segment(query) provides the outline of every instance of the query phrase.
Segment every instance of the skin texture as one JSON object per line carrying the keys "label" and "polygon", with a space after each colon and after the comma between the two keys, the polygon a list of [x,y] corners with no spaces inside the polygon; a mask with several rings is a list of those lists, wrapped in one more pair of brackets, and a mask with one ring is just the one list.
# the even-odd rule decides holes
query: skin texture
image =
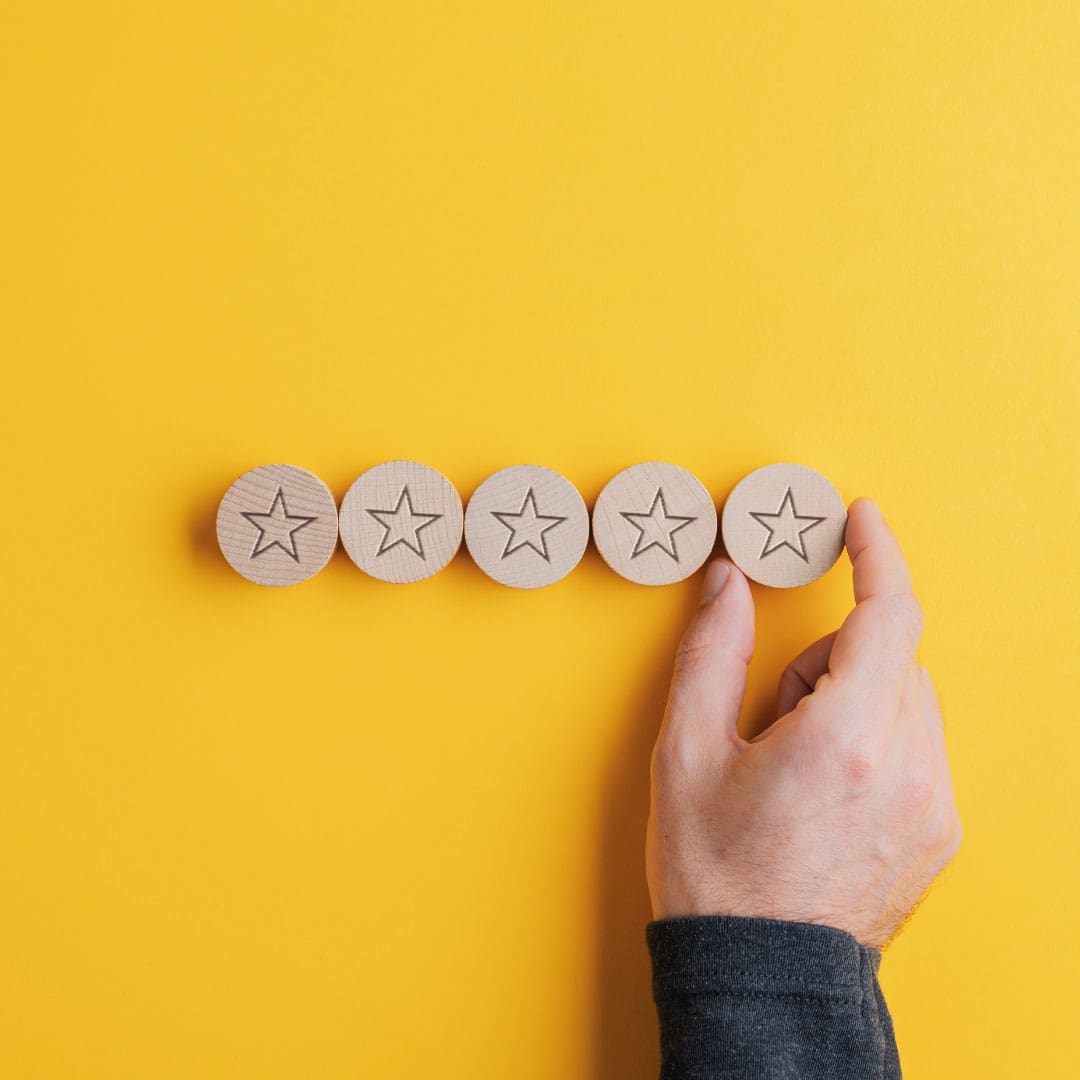
{"label": "skin texture", "polygon": [[900,548],[875,502],[858,498],[849,509],[846,542],[852,565],[855,605],[839,630],[812,644],[788,666],[779,682],[777,720],[750,742],[736,731],[754,640],[754,608],[748,581],[730,561],[716,558],[706,571],[699,611],[680,642],[664,717],[651,760],[651,803],[646,845],[647,875],[654,918],[716,914],[754,916],[823,924],[849,931],[861,944],[880,949],[894,936],[927,888],[958,850],[962,836],[948,765],[941,713],[931,679],[914,655],[924,622]]}

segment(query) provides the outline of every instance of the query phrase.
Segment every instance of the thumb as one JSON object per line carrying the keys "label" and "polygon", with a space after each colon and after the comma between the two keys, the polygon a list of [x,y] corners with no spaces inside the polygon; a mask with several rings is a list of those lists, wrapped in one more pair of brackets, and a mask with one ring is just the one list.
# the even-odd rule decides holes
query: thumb
{"label": "thumb", "polygon": [[754,607],[749,585],[743,574],[728,559],[715,559],[706,570],[699,610],[682,638],[675,661],[674,670],[657,748],[672,750],[685,765],[693,759],[714,760],[742,743],[737,727],[747,680],[747,667],[754,648]]}

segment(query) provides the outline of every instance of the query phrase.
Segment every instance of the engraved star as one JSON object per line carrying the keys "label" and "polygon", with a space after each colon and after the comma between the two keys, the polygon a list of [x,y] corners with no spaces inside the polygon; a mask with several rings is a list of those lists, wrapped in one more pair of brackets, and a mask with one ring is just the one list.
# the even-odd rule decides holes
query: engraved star
{"label": "engraved star", "polygon": [[[645,513],[639,512],[620,512],[638,531],[631,557],[636,557],[654,546],[658,547],[678,563],[679,559],[674,539],[675,533],[692,523],[698,517],[673,515],[668,512],[662,490],[658,487],[649,511]],[[643,544],[647,536],[649,541]]]}
{"label": "engraved star", "polygon": [[312,516],[290,515],[287,510],[282,487],[279,487],[269,511],[265,513],[241,512],[244,517],[260,531],[249,557],[254,558],[277,546],[299,564],[300,560],[296,547],[295,534],[319,518]]}
{"label": "engraved star", "polygon": [[408,486],[405,484],[393,510],[367,509],[366,512],[375,518],[385,530],[375,556],[380,556],[399,544],[403,544],[421,558],[426,560],[420,535],[421,531],[443,516],[439,514],[414,512]]}
{"label": "engraved star", "polygon": [[530,486],[518,513],[491,511],[492,515],[510,531],[501,558],[505,558],[516,551],[528,547],[550,562],[545,534],[567,520],[567,516],[548,515],[538,514],[533,490]]}
{"label": "engraved star", "polygon": [[805,562],[809,561],[806,551],[803,534],[824,521],[825,517],[797,514],[791,489],[788,487],[777,513],[749,512],[752,517],[769,531],[759,558],[763,558],[786,546]]}

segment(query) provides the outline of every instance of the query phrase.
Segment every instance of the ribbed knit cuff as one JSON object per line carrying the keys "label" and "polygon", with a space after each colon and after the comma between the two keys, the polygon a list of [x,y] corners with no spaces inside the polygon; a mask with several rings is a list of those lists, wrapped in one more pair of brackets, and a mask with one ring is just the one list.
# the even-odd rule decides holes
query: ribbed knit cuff
{"label": "ribbed knit cuff", "polygon": [[717,993],[773,993],[859,998],[865,993],[880,965],[880,951],[862,946],[851,934],[837,928],[806,923],[736,916],[690,916],[653,921],[646,926],[646,938],[653,965],[653,990],[656,1001],[674,994]]}

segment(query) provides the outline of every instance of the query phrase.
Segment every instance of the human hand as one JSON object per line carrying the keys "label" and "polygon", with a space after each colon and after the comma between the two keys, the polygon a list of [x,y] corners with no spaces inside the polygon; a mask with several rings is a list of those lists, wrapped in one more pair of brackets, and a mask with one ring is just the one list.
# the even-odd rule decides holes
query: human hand
{"label": "human hand", "polygon": [[915,657],[923,620],[899,546],[875,503],[859,498],[850,508],[845,541],[853,569],[855,606],[839,630],[814,643],[787,666],[779,685],[777,721],[750,742],[738,735],[737,726],[754,640],[754,606],[746,577],[727,560],[715,559],[706,571],[700,610],[680,643],[664,717],[651,760],[651,804],[646,843],[647,874],[654,919],[686,915],[743,915],[830,925],[848,931],[863,945],[879,948],[894,936],[925,890],[958,850],[962,834],[947,760],[941,714],[931,679]]}

